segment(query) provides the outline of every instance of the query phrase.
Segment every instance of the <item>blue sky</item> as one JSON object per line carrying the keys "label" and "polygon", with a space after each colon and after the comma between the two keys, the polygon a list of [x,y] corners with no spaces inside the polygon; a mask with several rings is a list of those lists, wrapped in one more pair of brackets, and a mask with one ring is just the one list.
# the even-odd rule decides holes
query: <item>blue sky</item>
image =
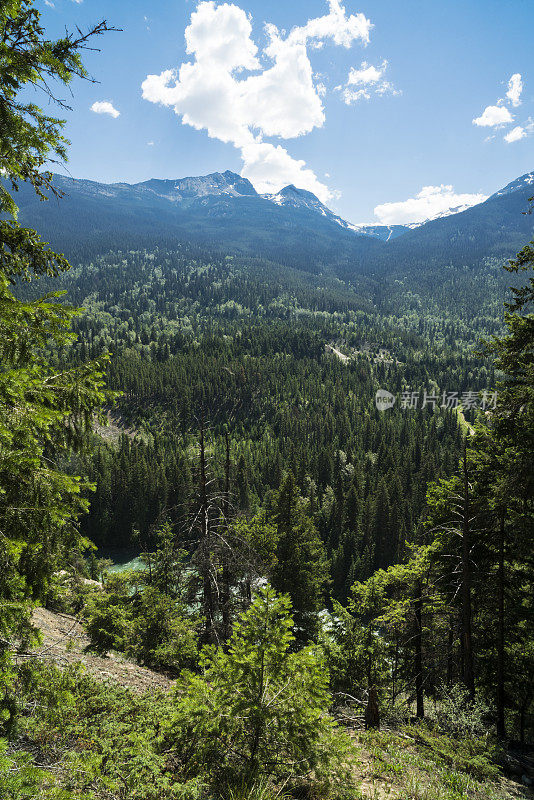
{"label": "blue sky", "polygon": [[531,33],[534,28],[534,2],[525,0],[324,0],[236,0],[225,4],[179,0],[52,0],[37,0],[49,36],[60,34],[66,25],[84,27],[103,18],[124,32],[108,34],[99,41],[100,52],[86,54],[86,63],[99,84],[75,82],[66,132],[72,143],[68,171],[74,176],[109,182],[181,177],[229,169],[246,174],[261,191],[275,191],[290,182],[315,191],[330,207],[352,222],[406,222],[433,216],[448,206],[461,207],[479,200],[534,167],[534,73]]}

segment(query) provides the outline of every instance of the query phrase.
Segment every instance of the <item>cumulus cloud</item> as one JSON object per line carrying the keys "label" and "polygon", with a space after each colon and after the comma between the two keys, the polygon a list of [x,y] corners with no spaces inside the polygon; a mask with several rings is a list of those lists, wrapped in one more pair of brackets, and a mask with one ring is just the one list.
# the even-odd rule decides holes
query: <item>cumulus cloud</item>
{"label": "cumulus cloud", "polygon": [[325,93],[324,84],[315,80],[307,49],[322,46],[328,41],[338,46],[349,47],[358,40],[365,45],[369,40],[371,24],[362,13],[349,15],[338,0],[329,0],[329,12],[296,27],[287,34],[281,32],[272,23],[265,26],[269,42],[261,53],[252,37],[252,19],[244,10],[232,3],[217,4],[211,0],[203,0],[197,6],[185,31],[186,51],[193,58],[176,69],[168,69],[157,75],[148,75],[142,85],[143,99],[172,107],[183,123],[199,130],[205,130],[210,137],[232,144],[241,151],[243,162],[242,174],[253,182],[260,191],[275,191],[289,182],[316,193],[324,202],[332,197],[331,192],[301,160],[294,159],[283,146],[264,141],[266,136],[287,140],[304,135],[324,124],[325,116],[322,99]]}
{"label": "cumulus cloud", "polygon": [[526,137],[527,133],[525,129],[521,126],[516,126],[508,133],[504,136],[504,140],[508,143],[512,143],[520,140]]}
{"label": "cumulus cloud", "polygon": [[534,121],[532,118],[528,118],[526,122],[513,128],[503,137],[505,142],[510,144],[521,140],[534,134]]}
{"label": "cumulus cloud", "polygon": [[506,95],[509,100],[514,107],[518,107],[521,103],[521,97],[523,86],[522,77],[520,73],[516,73],[512,75],[508,83],[508,90]]}
{"label": "cumulus cloud", "polygon": [[101,114],[105,114],[109,115],[114,118],[120,117],[120,112],[115,108],[111,102],[107,101],[97,101],[92,104],[91,109],[94,113]]}
{"label": "cumulus cloud", "polygon": [[[480,127],[488,127],[497,129],[513,124],[515,119],[509,108],[518,108],[521,104],[521,97],[524,87],[521,73],[514,73],[510,78],[508,82],[506,96],[498,100],[496,105],[487,106],[480,116],[472,120],[473,124]],[[503,138],[508,143],[512,143],[526,137],[529,133],[528,122],[517,125],[506,134]],[[491,141],[495,136],[487,137],[485,141]]]}
{"label": "cumulus cloud", "polygon": [[486,107],[481,116],[473,119],[473,124],[480,127],[499,127],[513,122],[514,118],[507,107],[498,105],[495,105]]}
{"label": "cumulus cloud", "polygon": [[384,203],[375,207],[374,212],[381,224],[385,225],[415,223],[422,222],[449,213],[462,211],[487,199],[487,196],[482,194],[456,193],[451,185],[443,185],[437,186],[425,186],[415,197],[404,201]]}
{"label": "cumulus cloud", "polygon": [[384,79],[384,75],[388,67],[388,63],[385,59],[380,66],[369,65],[365,60],[361,65],[359,69],[353,68],[350,69],[347,80],[344,86],[335,87],[342,92],[342,98],[347,105],[353,104],[362,99],[370,100],[372,93],[381,95],[389,93],[397,95],[401,93],[390,82]]}

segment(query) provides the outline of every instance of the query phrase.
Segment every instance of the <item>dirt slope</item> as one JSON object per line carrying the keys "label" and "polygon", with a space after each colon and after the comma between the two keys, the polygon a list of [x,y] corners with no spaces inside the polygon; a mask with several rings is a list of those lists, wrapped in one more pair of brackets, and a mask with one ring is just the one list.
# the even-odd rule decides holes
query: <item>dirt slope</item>
{"label": "dirt slope", "polygon": [[36,608],[33,615],[33,623],[41,630],[43,644],[34,651],[38,654],[51,659],[59,664],[70,664],[82,662],[90,673],[99,679],[115,681],[139,694],[149,691],[169,689],[174,682],[160,674],[135,664],[116,654],[111,654],[107,657],[100,657],[85,651],[89,641],[77,619],[69,615],[56,613],[42,608]]}

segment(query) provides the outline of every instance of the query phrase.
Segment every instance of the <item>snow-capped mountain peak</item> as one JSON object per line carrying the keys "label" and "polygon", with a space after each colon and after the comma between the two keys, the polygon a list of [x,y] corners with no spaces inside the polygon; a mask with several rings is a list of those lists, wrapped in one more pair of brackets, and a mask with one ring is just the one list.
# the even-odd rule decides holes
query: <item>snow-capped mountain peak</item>
{"label": "snow-capped mountain peak", "polygon": [[527,187],[531,186],[534,194],[534,171],[525,174],[510,183],[502,189],[491,196],[490,199],[513,193]]}
{"label": "snow-capped mountain peak", "polygon": [[321,213],[321,215],[329,217],[334,214],[312,193],[306,190],[300,189],[291,184],[273,194],[263,194],[262,197],[267,200],[281,206],[286,206],[296,208],[306,208]]}
{"label": "snow-capped mountain peak", "polygon": [[368,235],[365,229],[367,227],[354,225],[334,213],[326,206],[311,192],[307,190],[299,189],[292,184],[285,187],[278,192],[273,194],[266,194],[262,195],[263,198],[277,205],[299,209],[305,209],[317,213],[340,226],[341,228]]}
{"label": "snow-capped mountain peak", "polygon": [[[56,185],[68,195],[74,188],[78,197],[133,203],[139,207],[155,205],[165,214],[171,207],[184,213],[194,213],[198,206],[208,209],[211,219],[232,217],[238,220],[241,215],[253,214],[258,220],[271,204],[281,209],[287,209],[287,217],[291,219],[294,225],[317,226],[312,216],[319,216],[323,223],[332,225],[334,230],[338,227],[348,234],[387,241],[391,241],[408,232],[447,217],[452,217],[479,207],[477,206],[458,205],[421,222],[387,225],[376,223],[352,224],[329,209],[314,193],[291,184],[274,193],[259,194],[249,180],[232,171],[228,170],[201,176],[172,179],[152,179],[134,184],[123,183],[103,184],[88,180],[78,180],[64,176],[55,176]],[[490,197],[484,202],[494,201],[517,193],[523,205],[534,193],[534,170],[513,181]]]}
{"label": "snow-capped mountain peak", "polygon": [[240,196],[257,196],[257,192],[250,181],[233,172],[228,170],[222,173],[217,172],[203,176],[182,178],[175,180],[163,180],[153,179],[134,185],[137,189],[151,191],[160,196],[176,200],[209,196],[226,195],[235,197]]}

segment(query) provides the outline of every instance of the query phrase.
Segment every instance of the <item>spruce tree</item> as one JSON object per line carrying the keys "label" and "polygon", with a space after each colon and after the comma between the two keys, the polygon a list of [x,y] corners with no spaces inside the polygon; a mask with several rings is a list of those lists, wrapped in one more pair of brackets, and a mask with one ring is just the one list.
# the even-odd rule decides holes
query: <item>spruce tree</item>
{"label": "spruce tree", "polygon": [[[74,338],[69,325],[76,311],[59,302],[57,293],[31,301],[17,299],[12,284],[44,275],[55,276],[69,268],[67,260],[46,246],[35,231],[21,227],[16,220],[17,208],[12,192],[22,182],[30,184],[41,199],[53,188],[52,175],[42,168],[48,160],[65,158],[67,144],[61,133],[63,121],[44,113],[37,105],[23,101],[21,94],[27,86],[37,86],[53,101],[49,87],[54,81],[68,85],[74,77],[88,77],[79,55],[90,37],[108,29],[103,22],[87,34],[69,35],[55,41],[48,40],[40,24],[40,15],[29,0],[13,0],[0,6],[0,171],[3,180],[0,190],[0,355],[2,366],[0,378],[0,619],[2,691],[0,702],[8,705],[8,652],[29,635],[28,616],[31,604],[43,600],[53,572],[62,566],[69,550],[85,546],[75,520],[88,506],[82,495],[88,485],[77,476],[68,475],[58,466],[60,459],[83,444],[86,432],[92,427],[94,415],[105,398],[103,375],[105,359],[73,368],[65,366],[57,368],[50,351],[68,348]],[[11,712],[0,710],[0,718],[9,722]]]}
{"label": "spruce tree", "polygon": [[302,499],[299,495],[292,473],[288,473],[283,480],[277,498],[274,521],[277,527],[278,544],[276,554],[277,562],[273,570],[272,579],[273,587],[278,591],[289,595],[293,605],[297,637],[305,640],[316,635],[318,624],[318,614],[323,602],[323,590],[328,579],[326,558],[324,546],[312,521],[306,512]]}

